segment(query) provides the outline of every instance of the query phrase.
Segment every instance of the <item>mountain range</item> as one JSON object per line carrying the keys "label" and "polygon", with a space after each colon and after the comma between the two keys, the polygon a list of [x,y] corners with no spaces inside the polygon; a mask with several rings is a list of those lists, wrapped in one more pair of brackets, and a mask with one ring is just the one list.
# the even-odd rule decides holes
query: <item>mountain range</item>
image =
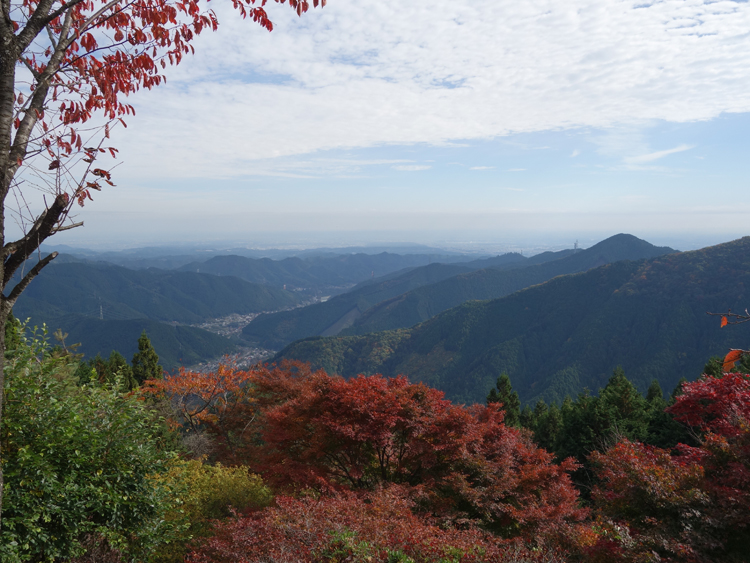
{"label": "mountain range", "polygon": [[[654,378],[668,391],[683,377],[694,380],[712,355],[723,355],[731,348],[748,348],[750,324],[719,328],[718,318],[706,315],[710,311],[744,310],[750,300],[750,236],[733,242],[691,252],[670,253],[644,260],[615,262],[572,275],[563,275],[495,300],[466,302],[414,327],[360,335],[310,338],[293,343],[278,354],[275,360],[291,358],[312,362],[313,366],[346,376],[364,373],[402,374],[445,391],[450,399],[466,402],[482,402],[500,374],[508,373],[523,402],[532,403],[540,398],[557,402],[586,388],[595,391],[603,387],[615,367],[622,366],[628,378],[644,391]],[[532,277],[525,269],[505,273]],[[586,250],[565,259],[580,260]],[[620,237],[615,242],[626,243],[632,239]]]}
{"label": "mountain range", "polygon": [[128,357],[134,353],[139,335],[145,329],[165,367],[170,370],[180,365],[188,365],[215,358],[234,351],[236,345],[226,338],[195,327],[174,325],[193,324],[233,314],[249,314],[297,306],[303,298],[299,293],[248,282],[235,277],[159,270],[132,270],[105,263],[84,263],[61,255],[61,262],[53,261],[33,281],[19,299],[14,308],[14,315],[23,320],[30,319],[30,326],[46,324],[53,333],[58,328],[69,334],[66,344],[81,343],[80,351],[89,356],[100,354],[107,357],[113,349]]}
{"label": "mountain range", "polygon": [[230,275],[250,282],[279,287],[287,286],[291,288],[324,291],[328,294],[341,292],[356,284],[373,277],[380,276],[404,269],[427,265],[433,262],[458,261],[466,260],[465,256],[437,256],[424,254],[414,255],[402,255],[384,252],[374,255],[361,253],[355,254],[311,256],[306,258],[290,257],[279,260],[264,258],[257,259],[235,255],[214,257],[202,262],[194,262],[180,267],[177,271],[206,273],[223,276]]}
{"label": "mountain range", "polygon": [[435,264],[414,269],[399,275],[390,275],[375,283],[363,284],[326,302],[300,309],[259,316],[243,329],[243,338],[272,349],[277,349],[295,340],[312,336],[330,336],[338,334],[358,334],[409,327],[424,321],[439,313],[469,300],[497,298],[548,280],[559,275],[575,273],[620,260],[648,258],[674,252],[671,248],[654,246],[631,235],[620,234],[609,238],[586,250],[573,251],[548,252],[529,258],[513,253],[494,258],[453,265]]}

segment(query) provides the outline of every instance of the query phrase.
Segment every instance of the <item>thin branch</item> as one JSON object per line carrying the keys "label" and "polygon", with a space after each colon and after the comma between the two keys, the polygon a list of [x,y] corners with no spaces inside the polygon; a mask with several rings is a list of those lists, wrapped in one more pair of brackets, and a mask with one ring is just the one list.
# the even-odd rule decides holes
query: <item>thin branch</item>
{"label": "thin branch", "polygon": [[58,256],[58,252],[52,252],[52,253],[40,260],[13,289],[9,295],[5,300],[12,306],[20,295],[45,266]]}
{"label": "thin branch", "polygon": [[58,227],[53,230],[52,233],[53,234],[60,232],[69,230],[75,228],[80,227],[84,225],[83,221],[75,223],[69,225],[63,226]]}
{"label": "thin branch", "polygon": [[725,313],[719,313],[707,312],[707,315],[714,316],[719,316],[727,319],[726,325],[731,325],[742,324],[750,321],[750,313],[747,308],[743,313],[732,313],[730,309]]}

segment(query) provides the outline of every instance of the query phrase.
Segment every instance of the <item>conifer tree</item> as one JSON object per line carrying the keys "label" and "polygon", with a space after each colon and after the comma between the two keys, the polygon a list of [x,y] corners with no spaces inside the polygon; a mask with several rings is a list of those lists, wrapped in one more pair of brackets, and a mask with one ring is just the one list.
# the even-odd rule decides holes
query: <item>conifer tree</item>
{"label": "conifer tree", "polygon": [[79,384],[89,384],[93,383],[106,384],[113,384],[119,380],[119,387],[124,391],[130,391],[136,388],[138,385],[134,377],[132,369],[123,355],[113,349],[108,359],[104,360],[100,354],[89,360],[81,362],[78,369],[75,374]]}
{"label": "conifer tree", "polygon": [[138,384],[142,385],[145,380],[152,379],[162,379],[164,370],[159,364],[159,358],[148,337],[144,329],[138,341],[138,352],[133,356],[132,363],[132,367],[133,375]]}
{"label": "conifer tree", "polygon": [[505,412],[505,425],[517,427],[520,425],[520,417],[521,413],[520,406],[520,400],[517,392],[513,391],[509,377],[505,372],[497,379],[496,387],[491,390],[487,397],[487,404],[494,403],[501,403]]}
{"label": "conifer tree", "polygon": [[622,367],[618,366],[614,371],[607,384],[600,392],[596,407],[602,438],[607,439],[607,434],[616,433],[636,441],[645,441],[647,437],[648,417],[646,400],[627,378]]}

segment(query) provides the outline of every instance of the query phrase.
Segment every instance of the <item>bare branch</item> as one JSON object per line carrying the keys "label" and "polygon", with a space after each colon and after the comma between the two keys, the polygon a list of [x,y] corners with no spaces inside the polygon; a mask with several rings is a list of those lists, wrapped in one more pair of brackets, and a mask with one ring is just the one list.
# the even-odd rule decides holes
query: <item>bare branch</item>
{"label": "bare branch", "polygon": [[13,289],[5,301],[12,307],[15,302],[20,295],[45,266],[58,256],[58,252],[53,252],[40,260]]}
{"label": "bare branch", "polygon": [[[726,325],[742,324],[750,321],[750,313],[746,308],[744,313],[732,313],[730,309],[725,313],[719,313],[707,312],[707,315],[725,317],[727,320]],[[724,323],[721,325],[724,326]]]}
{"label": "bare branch", "polygon": [[45,240],[52,234],[59,223],[65,216],[69,209],[68,197],[60,193],[49,208],[41,214],[27,235],[15,243],[9,243],[2,250],[1,256],[6,255],[4,267],[3,288],[7,286],[15,272],[41,244]]}
{"label": "bare branch", "polygon": [[63,226],[58,227],[53,230],[52,233],[53,234],[60,232],[69,230],[75,228],[80,227],[84,225],[83,221],[75,223],[69,225]]}

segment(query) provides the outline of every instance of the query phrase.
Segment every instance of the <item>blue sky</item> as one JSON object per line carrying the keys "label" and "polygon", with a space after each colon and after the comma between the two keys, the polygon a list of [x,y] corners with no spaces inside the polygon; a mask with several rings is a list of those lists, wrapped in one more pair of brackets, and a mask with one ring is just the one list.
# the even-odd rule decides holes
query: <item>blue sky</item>
{"label": "blue sky", "polygon": [[169,72],[166,86],[134,96],[137,115],[115,136],[123,162],[116,170],[116,187],[102,194],[79,214],[87,227],[66,233],[64,243],[94,246],[113,243],[130,246],[180,241],[223,240],[251,243],[261,240],[358,243],[367,241],[473,242],[534,246],[577,238],[587,242],[623,231],[657,242],[691,248],[747,234],[750,217],[750,6],[745,2],[583,0],[519,2],[507,0],[411,0],[407,3],[386,3],[373,0],[329,0],[327,7],[296,18],[286,6],[269,6],[276,28],[271,34],[236,18],[229,7],[215,3],[221,29],[196,41],[197,54]]}

